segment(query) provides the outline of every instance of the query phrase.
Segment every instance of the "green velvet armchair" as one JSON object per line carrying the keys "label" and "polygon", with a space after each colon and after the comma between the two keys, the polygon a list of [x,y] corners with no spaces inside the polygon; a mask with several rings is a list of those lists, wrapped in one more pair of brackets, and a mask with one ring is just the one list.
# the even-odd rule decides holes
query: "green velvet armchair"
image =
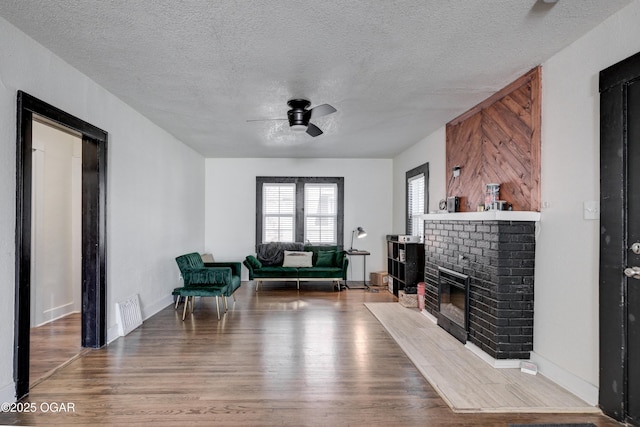
{"label": "green velvet armchair", "polygon": [[205,297],[215,297],[218,320],[220,319],[219,300],[222,296],[226,313],[228,305],[227,297],[231,296],[235,299],[234,292],[241,286],[241,264],[238,262],[222,262],[204,263],[200,254],[196,253],[190,253],[176,257],[176,261],[184,282],[184,286],[180,288],[175,288],[172,294],[176,296],[176,309],[178,305],[181,297],[185,297],[185,304],[183,312],[183,321],[186,315],[187,307],[191,297],[191,307],[193,312],[193,303],[196,296]]}

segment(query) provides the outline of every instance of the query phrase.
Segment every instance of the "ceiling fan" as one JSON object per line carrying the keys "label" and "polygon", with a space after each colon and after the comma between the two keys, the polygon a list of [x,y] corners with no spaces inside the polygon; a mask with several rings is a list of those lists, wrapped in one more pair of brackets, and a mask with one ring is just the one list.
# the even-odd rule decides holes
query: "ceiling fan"
{"label": "ceiling fan", "polygon": [[304,131],[312,137],[316,137],[323,134],[322,130],[312,123],[309,120],[331,114],[337,111],[334,107],[328,104],[322,104],[310,109],[307,108],[312,104],[309,100],[303,99],[290,99],[287,103],[291,109],[287,112],[288,119],[261,119],[247,120],[248,122],[255,121],[282,120],[288,120],[291,129],[295,131]]}

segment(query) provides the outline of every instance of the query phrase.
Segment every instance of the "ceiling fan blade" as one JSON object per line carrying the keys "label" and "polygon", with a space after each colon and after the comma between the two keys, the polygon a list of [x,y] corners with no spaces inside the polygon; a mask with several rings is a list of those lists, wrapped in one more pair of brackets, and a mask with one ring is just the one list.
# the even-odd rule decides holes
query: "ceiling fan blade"
{"label": "ceiling fan blade", "polygon": [[276,121],[289,120],[286,118],[269,118],[265,119],[247,119],[246,122],[250,122],[267,121]]}
{"label": "ceiling fan blade", "polygon": [[313,124],[311,123],[309,123],[307,128],[306,133],[313,137],[316,137],[322,134],[323,134],[322,130]]}
{"label": "ceiling fan blade", "polygon": [[315,118],[324,116],[330,114],[331,114],[337,111],[334,107],[328,104],[322,104],[315,107],[310,110],[311,116],[311,118]]}

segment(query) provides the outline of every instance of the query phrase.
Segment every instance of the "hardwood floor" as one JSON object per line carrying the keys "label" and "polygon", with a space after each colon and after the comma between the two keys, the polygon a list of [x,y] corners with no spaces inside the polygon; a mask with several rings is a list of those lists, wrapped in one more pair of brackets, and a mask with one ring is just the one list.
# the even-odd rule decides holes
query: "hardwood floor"
{"label": "hardwood floor", "polygon": [[[70,363],[33,388],[25,402],[37,410],[32,413],[0,413],[0,424],[27,425],[111,425],[294,426],[506,426],[510,423],[554,423],[591,422],[601,426],[619,425],[602,415],[560,414],[456,414],[451,411],[363,303],[393,301],[394,297],[386,291],[375,293],[359,289],[333,293],[330,284],[302,283],[300,292],[290,284],[267,284],[257,293],[246,282],[237,293],[237,301],[221,321],[217,322],[214,299],[197,301],[195,312],[183,321],[181,307],[176,311],[170,306],[146,321],[142,327],[102,349],[91,351]],[[66,412],[45,412],[53,403],[64,404]]]}
{"label": "hardwood floor", "polygon": [[34,386],[85,351],[81,346],[81,313],[73,313],[61,318],[30,330],[30,387]]}

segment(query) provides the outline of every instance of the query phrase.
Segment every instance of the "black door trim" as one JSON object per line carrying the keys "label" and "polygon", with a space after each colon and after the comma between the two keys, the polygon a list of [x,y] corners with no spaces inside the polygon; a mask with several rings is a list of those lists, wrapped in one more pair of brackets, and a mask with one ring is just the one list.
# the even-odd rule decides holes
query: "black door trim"
{"label": "black door trim", "polygon": [[15,302],[14,379],[16,386],[16,395],[18,399],[28,394],[29,386],[30,293],[31,240],[32,134],[32,121],[34,114],[78,132],[82,135],[83,152],[82,167],[82,347],[99,348],[106,344],[106,223],[107,143],[108,133],[26,93],[18,90],[17,97],[16,185],[16,225]]}

